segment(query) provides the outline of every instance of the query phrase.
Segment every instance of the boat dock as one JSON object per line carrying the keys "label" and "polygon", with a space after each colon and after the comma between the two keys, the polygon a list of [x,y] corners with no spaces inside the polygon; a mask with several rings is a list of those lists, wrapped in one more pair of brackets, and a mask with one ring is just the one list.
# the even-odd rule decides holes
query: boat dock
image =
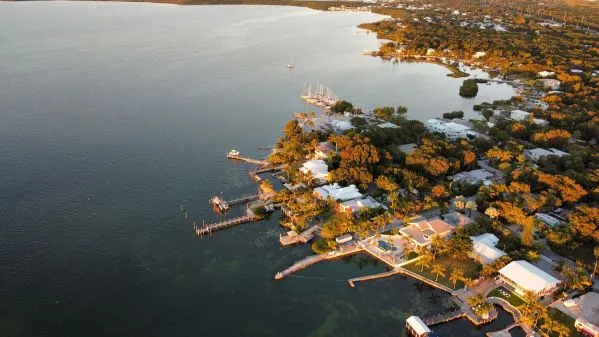
{"label": "boat dock", "polygon": [[288,268],[280,272],[275,275],[275,280],[280,280],[287,276],[314,264],[321,261],[335,259],[360,252],[364,249],[355,243],[344,246],[340,249],[326,254],[312,255],[298,261]]}
{"label": "boat dock", "polygon": [[269,162],[265,160],[249,158],[250,157],[244,157],[239,155],[235,155],[227,154],[227,158],[229,159],[242,161],[250,163],[264,166],[269,164]]}
{"label": "boat dock", "polygon": [[427,326],[431,326],[443,323],[460,318],[464,317],[466,314],[463,310],[459,309],[455,310],[452,310],[447,312],[443,314],[434,315],[423,319],[423,321]]}
{"label": "boat dock", "polygon": [[279,240],[282,246],[285,246],[300,243],[306,243],[310,241],[321,229],[319,225],[314,225],[308,229],[298,234],[292,231],[288,232],[286,235],[280,235]]}
{"label": "boat dock", "polygon": [[205,224],[200,227],[195,225],[194,224],[194,229],[198,237],[202,237],[205,235],[211,235],[212,232],[235,226],[240,224],[262,220],[258,217],[252,214],[247,215],[238,217],[218,222],[210,224]]}
{"label": "boat dock", "polygon": [[257,194],[255,195],[247,196],[227,201],[221,197],[215,196],[210,199],[209,203],[214,206],[215,210],[220,210],[218,211],[224,212],[228,210],[231,206],[239,204],[245,203],[259,199],[261,195]]}
{"label": "boat dock", "polygon": [[386,272],[369,275],[353,278],[348,280],[349,285],[353,288],[354,287],[356,282],[361,282],[376,279],[388,277],[397,274],[401,272],[397,269],[393,269],[391,270]]}

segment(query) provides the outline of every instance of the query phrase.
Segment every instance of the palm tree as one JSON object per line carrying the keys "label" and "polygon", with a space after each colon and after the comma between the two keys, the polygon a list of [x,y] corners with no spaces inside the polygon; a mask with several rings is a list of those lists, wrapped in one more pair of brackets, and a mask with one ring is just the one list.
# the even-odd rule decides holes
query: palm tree
{"label": "palm tree", "polygon": [[432,268],[431,273],[435,275],[436,275],[435,282],[437,282],[439,276],[445,277],[446,273],[445,275],[446,268],[444,265],[438,264],[436,264],[432,266]]}
{"label": "palm tree", "polygon": [[545,331],[548,334],[552,332],[553,331],[555,331],[559,324],[559,323],[552,319],[548,317],[549,318],[546,318],[544,322],[541,326],[541,329]]}
{"label": "palm tree", "polygon": [[449,281],[453,283],[453,288],[455,289],[457,281],[460,280],[462,280],[464,276],[464,271],[461,269],[457,267],[453,269],[449,277]]}
{"label": "palm tree", "polygon": [[477,209],[477,205],[475,201],[467,201],[464,207],[469,210],[469,216],[471,216],[472,211]]}
{"label": "palm tree", "polygon": [[571,329],[566,326],[559,324],[554,331],[558,334],[558,337],[563,337],[572,335],[571,334]]}
{"label": "palm tree", "polygon": [[494,219],[498,217],[499,216],[499,212],[496,208],[492,207],[490,207],[486,209],[485,214],[491,218],[492,219]]}
{"label": "palm tree", "polygon": [[421,272],[423,272],[423,269],[426,267],[430,267],[432,260],[432,256],[428,254],[425,253],[424,255],[421,255],[420,259],[417,260],[415,264],[418,266],[421,266]]}

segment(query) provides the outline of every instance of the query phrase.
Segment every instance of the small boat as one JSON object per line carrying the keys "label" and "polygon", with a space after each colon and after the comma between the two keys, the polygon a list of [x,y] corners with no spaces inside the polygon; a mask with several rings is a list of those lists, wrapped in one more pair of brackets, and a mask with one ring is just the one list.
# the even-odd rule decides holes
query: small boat
{"label": "small boat", "polygon": [[239,157],[240,154],[239,151],[232,149],[234,150],[230,150],[227,154],[227,157],[231,158],[235,158]]}
{"label": "small boat", "polygon": [[287,64],[287,68],[290,69],[292,69],[296,66],[293,64],[293,60],[291,57],[290,63]]}

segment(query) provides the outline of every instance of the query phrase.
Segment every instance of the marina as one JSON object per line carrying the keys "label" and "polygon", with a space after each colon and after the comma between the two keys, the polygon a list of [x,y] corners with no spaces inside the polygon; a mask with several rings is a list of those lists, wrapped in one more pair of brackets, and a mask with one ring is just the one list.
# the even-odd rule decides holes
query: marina
{"label": "marina", "polygon": [[326,109],[330,109],[339,100],[335,93],[328,87],[326,87],[322,84],[318,84],[314,90],[310,83],[306,88],[304,93],[300,97],[305,101],[310,104],[318,106]]}

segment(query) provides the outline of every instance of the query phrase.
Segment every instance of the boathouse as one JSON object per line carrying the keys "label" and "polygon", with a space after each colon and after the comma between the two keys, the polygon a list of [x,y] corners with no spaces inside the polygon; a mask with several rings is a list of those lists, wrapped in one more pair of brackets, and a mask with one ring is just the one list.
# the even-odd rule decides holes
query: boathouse
{"label": "boathouse", "polygon": [[426,337],[432,332],[426,324],[417,316],[411,316],[407,318],[406,323],[406,327],[409,332],[415,337]]}

